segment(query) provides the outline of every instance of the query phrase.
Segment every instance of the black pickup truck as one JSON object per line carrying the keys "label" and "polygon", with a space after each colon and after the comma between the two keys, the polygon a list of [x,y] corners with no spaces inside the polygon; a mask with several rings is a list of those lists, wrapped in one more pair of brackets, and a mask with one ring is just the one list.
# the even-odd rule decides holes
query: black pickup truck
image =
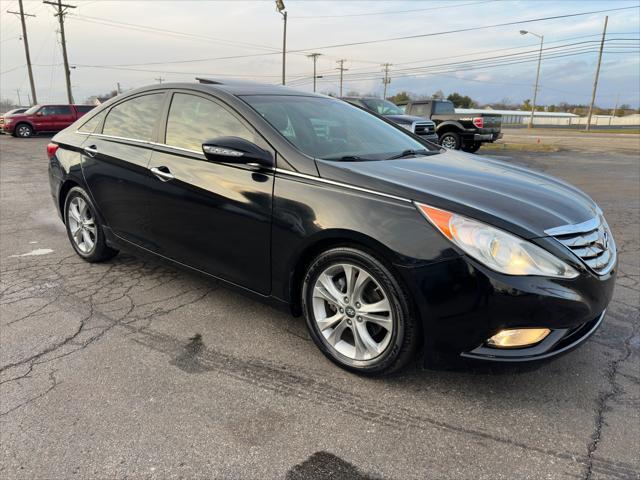
{"label": "black pickup truck", "polygon": [[341,100],[381,115],[424,139],[437,144],[439,140],[435,130],[436,126],[434,122],[417,116],[406,115],[400,108],[390,101],[372,97],[342,97]]}
{"label": "black pickup truck", "polygon": [[456,113],[453,102],[445,100],[425,100],[423,101],[412,101],[398,104],[405,113],[433,120],[436,125],[436,131],[441,145],[446,148],[457,149],[472,153],[477,151],[484,142],[493,142],[502,137],[501,128],[501,115],[489,113],[476,113],[472,114]]}

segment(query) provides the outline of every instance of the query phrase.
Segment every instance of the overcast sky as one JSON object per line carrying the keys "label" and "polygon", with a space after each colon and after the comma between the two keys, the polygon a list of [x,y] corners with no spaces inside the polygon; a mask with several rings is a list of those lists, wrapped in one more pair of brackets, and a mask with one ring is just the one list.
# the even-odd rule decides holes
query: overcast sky
{"label": "overcast sky", "polygon": [[[438,0],[426,1],[306,1],[284,0],[289,13],[287,46],[292,52],[287,57],[287,82],[304,90],[312,90],[312,61],[305,55],[314,51],[323,54],[318,59],[318,92],[338,92],[337,59],[345,59],[344,91],[382,94],[381,63],[392,63],[388,95],[403,90],[421,94],[461,92],[482,103],[509,99],[515,103],[531,97],[537,62],[538,37],[517,33],[522,28],[544,36],[546,49],[543,56],[538,104],[589,102],[597,59],[597,51],[605,15],[609,15],[608,33],[596,104],[611,107],[617,102],[640,106],[640,8],[418,38],[327,48],[334,45],[426,34],[598,10],[640,6],[640,1],[539,0],[535,1]],[[69,11],[65,25],[75,101],[82,104],[89,96],[114,90],[118,81],[124,90],[158,82],[158,77],[168,81],[189,81],[197,76],[234,76],[279,84],[281,72],[282,16],[275,9],[275,1],[162,1],[64,0],[79,7]],[[66,96],[58,29],[53,7],[38,0],[24,0],[25,11],[37,16],[26,20],[39,102],[65,102]],[[4,11],[18,9],[18,0],[0,0],[0,85],[2,98],[17,99],[18,88],[24,104],[29,87],[19,18]]]}

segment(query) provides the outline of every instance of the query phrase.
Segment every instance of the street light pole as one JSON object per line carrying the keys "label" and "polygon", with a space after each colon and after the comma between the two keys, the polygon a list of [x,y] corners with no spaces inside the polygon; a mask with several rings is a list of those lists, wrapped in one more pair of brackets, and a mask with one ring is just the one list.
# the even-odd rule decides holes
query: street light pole
{"label": "street light pole", "polygon": [[532,107],[531,113],[529,121],[528,128],[533,128],[534,114],[536,106],[537,95],[539,87],[539,82],[541,62],[543,46],[544,39],[544,35],[539,35],[530,31],[520,30],[520,35],[532,34],[540,39],[540,46],[536,77]]}
{"label": "street light pole", "polygon": [[279,13],[282,13],[284,25],[283,30],[283,36],[282,59],[282,85],[286,85],[286,45],[287,23],[287,14],[283,0],[276,0],[276,7]]}

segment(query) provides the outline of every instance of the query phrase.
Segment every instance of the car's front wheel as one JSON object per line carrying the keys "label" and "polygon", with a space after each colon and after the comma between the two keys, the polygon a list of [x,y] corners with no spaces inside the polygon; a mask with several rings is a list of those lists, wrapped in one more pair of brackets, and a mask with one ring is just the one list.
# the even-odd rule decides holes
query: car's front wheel
{"label": "car's front wheel", "polygon": [[328,358],[345,369],[368,375],[387,374],[404,366],[414,354],[420,337],[407,294],[389,270],[377,259],[368,253],[352,248],[334,248],[319,255],[311,264],[305,277],[303,288],[303,308],[310,333],[315,343]]}
{"label": "car's front wheel", "polygon": [[115,256],[119,251],[107,246],[102,226],[93,205],[87,193],[80,187],[74,187],[69,192],[65,201],[64,211],[65,223],[69,239],[75,251],[80,257],[89,262],[99,262],[107,260]]}
{"label": "car's front wheel", "polygon": [[440,145],[447,149],[456,150],[460,149],[461,145],[461,140],[460,135],[455,132],[447,132],[442,135],[439,140]]}
{"label": "car's front wheel", "polygon": [[33,129],[30,125],[25,123],[21,123],[16,126],[14,131],[16,136],[20,138],[27,138],[32,137],[34,133]]}

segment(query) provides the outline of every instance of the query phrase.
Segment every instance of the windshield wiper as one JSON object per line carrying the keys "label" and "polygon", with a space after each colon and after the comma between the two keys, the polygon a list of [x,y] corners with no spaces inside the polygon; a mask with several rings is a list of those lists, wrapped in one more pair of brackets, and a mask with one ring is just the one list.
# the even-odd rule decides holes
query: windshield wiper
{"label": "windshield wiper", "polygon": [[330,160],[349,161],[370,161],[374,159],[365,158],[358,156],[350,155],[346,155],[348,156],[344,156],[335,158],[326,158],[326,160]]}
{"label": "windshield wiper", "polygon": [[416,155],[421,155],[428,154],[428,150],[418,150],[408,149],[399,154],[390,157],[386,160],[390,160],[403,158]]}

